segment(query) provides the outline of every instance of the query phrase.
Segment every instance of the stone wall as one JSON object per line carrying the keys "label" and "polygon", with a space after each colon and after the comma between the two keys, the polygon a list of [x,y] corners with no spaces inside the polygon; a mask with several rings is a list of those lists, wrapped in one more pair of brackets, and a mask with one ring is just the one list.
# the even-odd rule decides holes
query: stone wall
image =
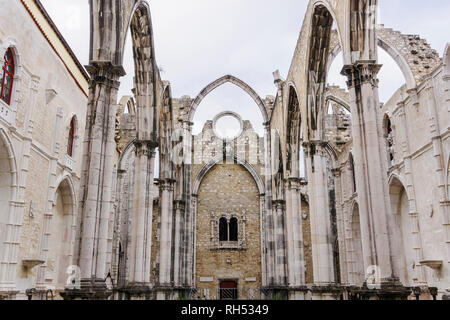
{"label": "stone wall", "polygon": [[[214,166],[202,182],[198,195],[198,210],[196,218],[196,284],[201,293],[203,289],[210,289],[212,295],[215,289],[219,288],[221,280],[237,280],[239,289],[261,288],[261,250],[260,205],[258,188],[249,172],[243,167],[239,165],[232,165],[222,164]],[[236,214],[245,214],[244,222],[239,225],[241,229],[245,223],[245,247],[236,249],[212,249],[212,232],[211,223],[213,213],[217,215]]]}

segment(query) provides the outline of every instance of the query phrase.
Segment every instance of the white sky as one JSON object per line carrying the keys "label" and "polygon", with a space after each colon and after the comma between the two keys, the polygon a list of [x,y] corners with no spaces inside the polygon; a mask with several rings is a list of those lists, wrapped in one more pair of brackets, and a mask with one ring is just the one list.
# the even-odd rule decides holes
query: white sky
{"label": "white sky", "polygon": [[[150,0],[151,5],[157,63],[162,70],[162,79],[171,81],[173,97],[188,95],[195,97],[207,84],[226,74],[233,74],[253,87],[262,98],[277,94],[273,82],[272,72],[279,68],[282,77],[286,77],[305,14],[308,0]],[[448,34],[450,27],[450,0],[381,0],[379,22],[405,34],[417,34],[426,39],[442,56],[446,42],[450,42]],[[88,0],[40,0],[83,65],[88,64],[89,44],[89,9]],[[224,85],[207,96],[197,110],[195,132],[200,131],[203,121],[212,119],[218,112],[231,110],[239,113],[244,120],[251,120],[255,129],[261,130],[262,118],[258,108],[251,98],[241,90],[231,85]],[[380,98],[384,103],[404,82],[404,78],[395,63],[380,49],[380,61],[384,66],[380,72]],[[131,48],[129,44],[126,49],[124,66],[128,75],[122,79],[120,95],[131,94],[133,67]],[[338,57],[332,67],[329,77],[329,82],[345,86],[344,78],[338,74],[343,64]]]}

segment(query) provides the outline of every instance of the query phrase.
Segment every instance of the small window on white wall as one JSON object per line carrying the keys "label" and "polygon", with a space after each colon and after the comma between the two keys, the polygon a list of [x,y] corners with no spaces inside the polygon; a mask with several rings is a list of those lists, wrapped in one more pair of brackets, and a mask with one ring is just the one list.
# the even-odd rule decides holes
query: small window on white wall
{"label": "small window on white wall", "polygon": [[73,117],[70,124],[68,136],[67,150],[67,154],[71,157],[73,157],[74,146],[75,136],[75,117]]}
{"label": "small window on white wall", "polygon": [[0,98],[9,105],[11,101],[15,69],[14,59],[12,50],[9,48],[5,53],[4,57],[0,71]]}

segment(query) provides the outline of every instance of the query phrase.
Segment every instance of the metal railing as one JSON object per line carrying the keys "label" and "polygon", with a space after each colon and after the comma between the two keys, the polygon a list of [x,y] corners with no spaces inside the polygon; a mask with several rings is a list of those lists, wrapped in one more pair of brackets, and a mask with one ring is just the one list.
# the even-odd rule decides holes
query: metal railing
{"label": "metal railing", "polygon": [[222,289],[218,288],[216,289],[199,289],[188,298],[195,300],[259,300],[263,299],[263,297],[260,289],[251,288],[237,289]]}

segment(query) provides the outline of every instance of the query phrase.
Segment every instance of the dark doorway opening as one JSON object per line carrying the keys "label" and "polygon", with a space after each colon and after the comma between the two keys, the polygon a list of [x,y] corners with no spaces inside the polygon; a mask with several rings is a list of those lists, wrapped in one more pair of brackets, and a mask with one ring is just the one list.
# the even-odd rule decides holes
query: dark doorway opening
{"label": "dark doorway opening", "polygon": [[237,300],[238,298],[238,285],[236,281],[221,281],[220,286],[220,300]]}

